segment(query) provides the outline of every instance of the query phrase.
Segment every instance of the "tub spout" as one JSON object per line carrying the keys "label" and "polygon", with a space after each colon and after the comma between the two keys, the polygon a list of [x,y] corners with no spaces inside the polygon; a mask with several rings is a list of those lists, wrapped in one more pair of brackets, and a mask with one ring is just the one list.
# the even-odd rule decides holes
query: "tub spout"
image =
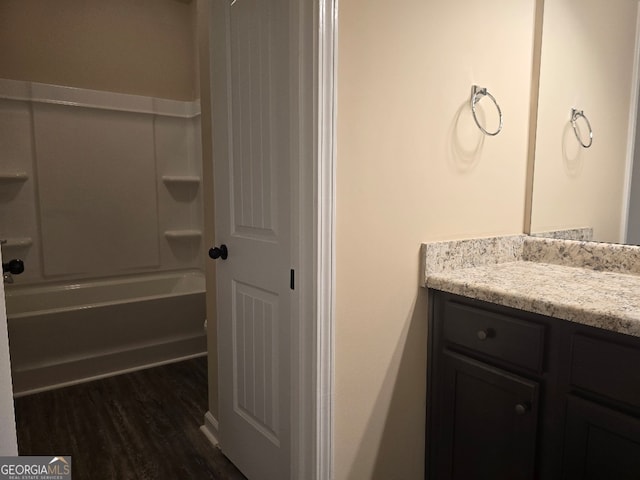
{"label": "tub spout", "polygon": [[3,273],[10,273],[14,275],[20,274],[24,272],[24,262],[19,259],[13,259],[8,262],[2,264]]}
{"label": "tub spout", "polygon": [[17,259],[13,259],[6,263],[2,263],[3,273],[3,279],[4,283],[9,284],[14,283],[13,275],[17,275],[24,272],[24,261]]}

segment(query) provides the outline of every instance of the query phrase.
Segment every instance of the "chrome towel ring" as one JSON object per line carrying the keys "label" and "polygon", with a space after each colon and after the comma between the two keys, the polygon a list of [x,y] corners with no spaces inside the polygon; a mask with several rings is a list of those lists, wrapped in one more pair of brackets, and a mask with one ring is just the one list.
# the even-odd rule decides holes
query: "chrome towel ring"
{"label": "chrome towel ring", "polygon": [[[471,93],[471,107],[473,115],[474,120],[479,129],[486,135],[490,136],[494,136],[498,134],[502,130],[503,126],[503,117],[502,112],[494,96],[489,93],[486,88],[473,85]],[[480,99],[485,96],[489,97],[493,102],[498,112],[499,116],[499,124],[498,129],[494,132],[490,132],[485,129],[480,123],[477,117],[476,110],[476,105],[480,100]]]}
{"label": "chrome towel ring", "polygon": [[[575,108],[571,108],[571,122],[576,138],[583,148],[588,148],[592,146],[593,140],[593,130],[589,121],[582,110],[578,110]],[[576,123],[579,117],[582,117],[586,123],[589,129],[589,143],[587,144],[584,143],[580,135],[579,128]]]}

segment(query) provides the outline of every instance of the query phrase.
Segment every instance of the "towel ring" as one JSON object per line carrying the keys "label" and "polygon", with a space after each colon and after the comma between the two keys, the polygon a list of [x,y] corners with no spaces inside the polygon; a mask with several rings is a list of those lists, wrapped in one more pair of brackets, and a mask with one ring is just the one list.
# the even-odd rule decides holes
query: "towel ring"
{"label": "towel ring", "polygon": [[[588,148],[592,146],[593,140],[593,130],[589,121],[582,110],[577,110],[576,108],[572,108],[571,113],[571,122],[576,138],[583,148]],[[589,129],[589,143],[587,144],[584,143],[580,135],[579,130],[576,123],[578,118],[581,117],[584,119]]]}
{"label": "towel ring", "polygon": [[[502,130],[503,126],[503,117],[502,112],[494,96],[489,93],[486,88],[480,87],[473,85],[471,95],[471,106],[474,120],[479,129],[486,135],[491,136],[496,136]],[[478,120],[476,112],[476,105],[483,96],[488,96],[493,102],[498,112],[499,116],[499,124],[498,129],[494,132],[490,132],[485,129]]]}

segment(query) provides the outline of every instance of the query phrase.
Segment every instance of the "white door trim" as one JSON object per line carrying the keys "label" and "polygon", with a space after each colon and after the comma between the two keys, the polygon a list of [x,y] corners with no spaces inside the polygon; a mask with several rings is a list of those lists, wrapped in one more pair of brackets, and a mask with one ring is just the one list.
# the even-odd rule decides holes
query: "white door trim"
{"label": "white door trim", "polygon": [[[0,456],[14,456],[18,455],[17,439],[11,371],[9,343],[8,342],[8,326],[6,312],[4,281],[0,281]],[[0,251],[0,264],[2,261],[2,255]]]}
{"label": "white door trim", "polygon": [[314,475],[316,480],[327,480],[333,478],[333,420],[334,386],[335,256],[336,124],[337,88],[337,46],[338,24],[338,0],[316,0],[318,13],[317,100],[318,109],[317,142],[317,297],[316,326],[316,344],[317,358],[315,367],[316,373],[316,458]]}
{"label": "white door trim", "polygon": [[[297,80],[301,123],[298,130],[292,132],[300,142],[297,191],[301,206],[298,227],[300,238],[299,264],[297,270],[296,282],[300,297],[298,305],[299,330],[295,336],[298,368],[293,380],[294,390],[298,393],[292,405],[295,411],[291,473],[294,480],[329,480],[333,478],[333,419],[334,345],[335,227],[335,169],[337,38],[337,0],[299,0],[297,15],[300,20],[298,44],[301,49],[298,59],[313,58],[300,66]],[[314,31],[307,31],[310,24]],[[307,94],[313,90],[312,98]]]}

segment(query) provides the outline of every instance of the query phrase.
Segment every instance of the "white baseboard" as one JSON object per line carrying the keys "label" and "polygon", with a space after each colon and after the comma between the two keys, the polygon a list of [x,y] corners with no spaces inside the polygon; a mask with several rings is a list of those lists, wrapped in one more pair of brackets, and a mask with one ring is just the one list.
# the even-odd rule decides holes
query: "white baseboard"
{"label": "white baseboard", "polygon": [[219,435],[218,426],[218,422],[217,420],[210,411],[207,411],[204,417],[204,425],[201,426],[200,429],[205,436],[214,446],[218,446],[219,442],[218,439]]}

